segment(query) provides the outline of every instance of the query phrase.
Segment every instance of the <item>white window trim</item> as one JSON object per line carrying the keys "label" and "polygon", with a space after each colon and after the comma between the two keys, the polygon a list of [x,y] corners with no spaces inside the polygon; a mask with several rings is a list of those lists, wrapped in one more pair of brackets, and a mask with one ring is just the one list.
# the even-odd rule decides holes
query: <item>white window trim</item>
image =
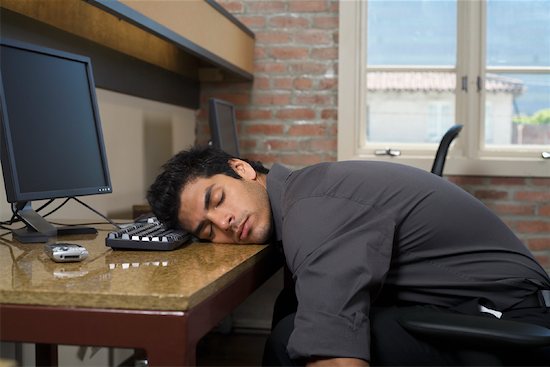
{"label": "white window trim", "polygon": [[[376,156],[373,151],[384,147],[373,144],[362,150],[361,134],[359,129],[366,116],[365,94],[366,76],[364,70],[366,56],[365,45],[366,25],[362,19],[366,19],[366,5],[364,1],[340,1],[339,40],[338,123],[338,160],[366,159],[373,160],[389,160],[411,165],[427,170],[431,169],[436,145],[400,144],[398,148],[401,152],[400,157]],[[484,109],[476,93],[460,93],[457,103],[457,121],[464,124],[464,128],[449,152],[445,169],[445,175],[468,175],[526,177],[550,177],[550,160],[541,158],[542,151],[550,151],[550,147],[536,146],[523,147],[512,150],[508,147],[501,149],[494,147],[483,149],[483,130],[478,127],[484,113]],[[479,22],[471,25],[469,34],[460,34],[457,47],[463,47],[465,43],[471,47],[482,47],[485,39],[483,23]],[[461,53],[472,58],[468,63],[470,70],[457,70],[457,76],[468,75],[468,89],[472,91],[477,89],[476,78],[485,62],[482,57],[474,56],[470,53]],[[460,2],[469,6],[459,6],[458,12],[459,22],[464,18],[466,14],[471,12],[484,19],[485,9],[484,2],[469,2]],[[459,107],[463,102],[471,107],[466,110]]]}

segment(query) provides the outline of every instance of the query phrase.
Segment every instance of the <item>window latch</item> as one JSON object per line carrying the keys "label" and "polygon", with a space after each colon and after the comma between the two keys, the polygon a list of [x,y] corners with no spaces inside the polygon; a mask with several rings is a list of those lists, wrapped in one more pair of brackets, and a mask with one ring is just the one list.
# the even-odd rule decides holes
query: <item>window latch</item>
{"label": "window latch", "polygon": [[466,76],[462,76],[461,81],[461,87],[464,92],[467,92],[468,90],[468,77]]}
{"label": "window latch", "polygon": [[385,148],[387,149],[379,149],[374,151],[375,155],[380,156],[386,155],[394,157],[396,156],[400,156],[402,151],[390,148]]}
{"label": "window latch", "polygon": [[550,152],[546,151],[543,151],[541,154],[542,158],[545,159],[550,159]]}

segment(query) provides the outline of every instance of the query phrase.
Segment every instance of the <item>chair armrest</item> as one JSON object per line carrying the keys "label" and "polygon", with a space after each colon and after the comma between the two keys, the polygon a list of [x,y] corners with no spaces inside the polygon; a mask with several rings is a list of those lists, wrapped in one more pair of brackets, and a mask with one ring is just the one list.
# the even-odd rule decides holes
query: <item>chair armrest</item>
{"label": "chair armrest", "polygon": [[550,329],[537,325],[526,323],[480,316],[474,316],[433,310],[423,310],[402,316],[399,321],[404,328],[414,333],[440,338],[450,338],[475,343],[497,344],[503,346],[520,346],[537,347],[550,345]]}

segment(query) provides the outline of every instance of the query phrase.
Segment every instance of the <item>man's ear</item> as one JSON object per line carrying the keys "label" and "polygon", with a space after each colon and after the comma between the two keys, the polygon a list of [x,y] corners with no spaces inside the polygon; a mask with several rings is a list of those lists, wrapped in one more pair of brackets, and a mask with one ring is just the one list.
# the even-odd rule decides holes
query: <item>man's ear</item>
{"label": "man's ear", "polygon": [[239,159],[233,158],[234,159],[230,159],[228,163],[231,167],[240,177],[244,179],[255,180],[257,177],[257,173],[252,166],[248,163],[244,161]]}

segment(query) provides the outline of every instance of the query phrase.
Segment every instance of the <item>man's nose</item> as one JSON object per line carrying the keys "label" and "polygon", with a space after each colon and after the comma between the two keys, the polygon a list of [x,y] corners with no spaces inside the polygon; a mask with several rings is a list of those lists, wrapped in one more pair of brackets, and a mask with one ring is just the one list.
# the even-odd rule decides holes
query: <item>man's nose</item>
{"label": "man's nose", "polygon": [[219,228],[225,231],[232,229],[232,225],[234,224],[234,216],[230,213],[226,211],[214,210],[211,215],[212,216],[211,221],[216,224]]}

